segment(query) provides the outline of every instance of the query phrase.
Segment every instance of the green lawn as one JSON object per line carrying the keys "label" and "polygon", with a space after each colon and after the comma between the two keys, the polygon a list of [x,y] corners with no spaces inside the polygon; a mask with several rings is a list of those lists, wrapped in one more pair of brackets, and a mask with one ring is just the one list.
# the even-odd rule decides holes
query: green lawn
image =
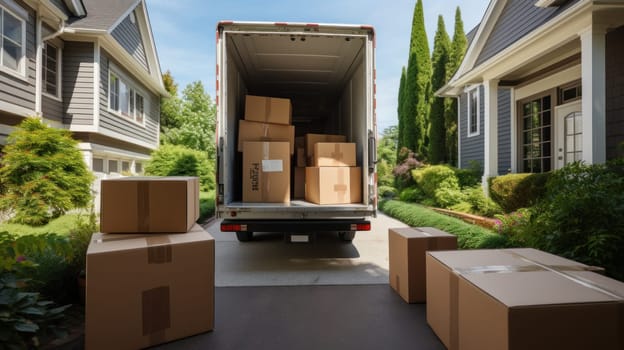
{"label": "green lawn", "polygon": [[463,249],[478,249],[503,248],[508,246],[508,242],[507,238],[485,228],[467,223],[459,219],[438,213],[421,205],[402,202],[394,200],[380,202],[379,209],[386,214],[399,220],[412,227],[434,227],[457,236],[459,247]]}
{"label": "green lawn", "polygon": [[88,214],[67,214],[51,221],[47,225],[36,227],[32,227],[27,225],[3,223],[0,223],[0,233],[5,231],[15,235],[35,234],[54,233],[62,235],[67,235],[74,228],[80,220],[86,221],[88,218]]}

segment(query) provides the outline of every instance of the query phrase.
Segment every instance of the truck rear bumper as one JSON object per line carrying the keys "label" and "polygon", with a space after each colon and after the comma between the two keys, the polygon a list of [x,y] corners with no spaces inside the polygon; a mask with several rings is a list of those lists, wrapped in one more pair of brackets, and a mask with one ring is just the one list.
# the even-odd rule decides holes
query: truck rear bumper
{"label": "truck rear bumper", "polygon": [[221,232],[274,232],[297,233],[330,232],[365,231],[370,231],[371,226],[370,221],[362,219],[326,220],[238,220],[224,219],[221,224]]}

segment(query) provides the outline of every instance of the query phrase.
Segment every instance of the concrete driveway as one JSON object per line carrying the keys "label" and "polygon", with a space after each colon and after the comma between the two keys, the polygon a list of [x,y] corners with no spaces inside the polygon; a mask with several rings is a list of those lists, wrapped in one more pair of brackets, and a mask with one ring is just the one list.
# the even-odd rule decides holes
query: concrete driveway
{"label": "concrete driveway", "polygon": [[388,284],[388,227],[405,227],[405,224],[379,213],[377,218],[371,220],[372,230],[368,232],[358,232],[352,244],[344,243],[335,234],[319,234],[312,243],[285,243],[281,234],[255,233],[253,242],[238,242],[234,233],[220,231],[220,221],[216,220],[204,226],[216,239],[215,286],[220,287],[251,286],[285,286]]}

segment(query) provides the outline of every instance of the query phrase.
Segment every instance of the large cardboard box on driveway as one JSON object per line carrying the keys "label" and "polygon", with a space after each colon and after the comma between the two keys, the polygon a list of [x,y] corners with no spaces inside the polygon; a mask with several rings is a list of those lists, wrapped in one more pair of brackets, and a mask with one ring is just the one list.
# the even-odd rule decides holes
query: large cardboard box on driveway
{"label": "large cardboard box on driveway", "polygon": [[94,234],[87,252],[87,269],[85,343],[86,350],[99,349],[138,349],[212,330],[214,326],[214,255],[215,243],[213,237],[202,229],[200,225],[195,225],[190,232],[183,234]]}
{"label": "large cardboard box on driveway", "polygon": [[[573,330],[577,327],[565,320],[567,314],[572,320],[579,311],[595,312],[594,306],[605,302],[618,303],[616,299],[602,299],[596,294],[587,299],[583,285],[573,278],[563,278],[571,283],[562,283],[558,277],[569,276],[578,273],[589,274],[597,279],[604,277],[585,270],[593,270],[593,267],[530,248],[516,249],[478,250],[428,252],[426,258],[427,322],[448,349],[549,349],[554,347],[527,347],[519,338],[543,337],[553,340],[544,334],[550,331],[563,344],[568,344],[569,340],[561,331],[560,324]],[[472,298],[474,290],[468,294],[470,283],[490,298],[501,308],[485,308],[491,301],[484,301],[476,308],[477,300],[467,301],[466,297]],[[577,323],[590,329],[589,333],[578,332],[570,338],[583,345],[584,334],[601,333],[600,329],[612,329],[593,319],[597,328],[586,322]],[[474,328],[485,317],[496,321],[485,323],[490,327],[487,331]],[[542,314],[538,313],[519,313],[520,309],[543,310]],[[565,305],[575,305],[563,314],[557,312]],[[475,338],[465,334],[469,331],[480,335]],[[543,331],[534,327],[531,323],[545,327]],[[550,320],[545,323],[538,322],[539,317]],[[612,340],[613,336],[606,332],[603,336]],[[480,283],[482,278],[486,279],[483,289]],[[556,316],[549,318],[542,315],[549,313]],[[494,338],[498,339],[495,347],[491,345]],[[574,346],[553,348],[583,348]],[[618,307],[624,312],[620,302]],[[520,284],[512,281],[525,281]],[[548,322],[558,324],[549,326]],[[482,337],[487,333],[487,339]]]}
{"label": "large cardboard box on driveway", "polygon": [[199,179],[195,177],[126,177],[115,179],[101,180],[101,204],[100,231],[107,233],[181,233],[188,231],[199,217]]}
{"label": "large cardboard box on driveway", "polygon": [[389,284],[407,303],[421,303],[426,301],[425,255],[426,251],[447,250],[453,250],[457,249],[457,236],[447,233],[431,227],[419,227],[417,228],[406,227],[402,228],[389,228],[388,233],[389,255]]}
{"label": "large cardboard box on driveway", "polygon": [[286,203],[290,202],[290,163],[289,144],[286,142],[245,142],[243,152],[243,202],[280,203]]}

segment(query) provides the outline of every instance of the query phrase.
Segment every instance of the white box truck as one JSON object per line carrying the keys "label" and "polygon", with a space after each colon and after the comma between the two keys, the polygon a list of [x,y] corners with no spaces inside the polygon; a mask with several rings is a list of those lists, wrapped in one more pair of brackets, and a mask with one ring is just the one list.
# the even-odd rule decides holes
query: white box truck
{"label": "white box truck", "polygon": [[[288,235],[306,235],[319,232],[337,232],[344,241],[352,241],[356,231],[370,231],[369,218],[376,215],[377,204],[375,163],[376,159],[375,44],[374,29],[370,26],[334,24],[245,22],[223,21],[217,25],[216,95],[217,113],[216,141],[217,145],[217,180],[216,217],[222,219],[221,230],[225,232],[235,232],[240,241],[250,241],[254,232],[282,232]],[[294,199],[287,203],[247,203],[242,200],[242,153],[237,151],[239,120],[244,119],[245,95],[289,98],[292,103],[292,121],[297,137],[308,133],[345,135],[347,142],[356,143],[356,161],[361,170],[361,202],[348,204],[317,204]]]}

